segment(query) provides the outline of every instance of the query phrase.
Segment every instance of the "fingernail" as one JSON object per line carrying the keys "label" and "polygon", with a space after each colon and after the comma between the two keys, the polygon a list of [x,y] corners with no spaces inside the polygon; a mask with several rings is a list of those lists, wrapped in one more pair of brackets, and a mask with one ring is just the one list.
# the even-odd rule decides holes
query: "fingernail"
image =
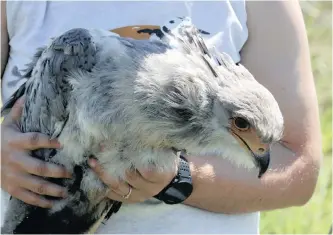
{"label": "fingernail", "polygon": [[51,141],[55,146],[57,148],[62,148],[61,144],[58,140],[54,139],[51,140]]}
{"label": "fingernail", "polygon": [[89,159],[89,165],[94,168],[96,167],[96,163],[97,164],[95,159]]}

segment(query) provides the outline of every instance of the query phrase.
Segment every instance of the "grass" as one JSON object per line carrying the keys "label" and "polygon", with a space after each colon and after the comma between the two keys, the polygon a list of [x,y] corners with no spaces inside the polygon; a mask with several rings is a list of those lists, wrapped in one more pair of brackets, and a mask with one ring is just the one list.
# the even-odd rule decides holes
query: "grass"
{"label": "grass", "polygon": [[316,190],[312,198],[305,206],[271,211],[261,213],[261,221],[260,230],[262,234],[328,234],[332,221],[332,2],[317,1],[305,2],[301,2],[309,40],[313,70],[317,92],[320,111],[321,124],[323,148],[323,162]]}

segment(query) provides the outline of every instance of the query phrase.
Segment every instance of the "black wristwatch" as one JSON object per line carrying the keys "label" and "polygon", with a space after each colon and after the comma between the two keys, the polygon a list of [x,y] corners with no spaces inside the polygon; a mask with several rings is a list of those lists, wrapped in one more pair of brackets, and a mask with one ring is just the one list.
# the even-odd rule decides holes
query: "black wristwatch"
{"label": "black wristwatch", "polygon": [[188,162],[182,154],[180,154],[180,160],[178,168],[178,173],[170,183],[170,184],[163,189],[158,195],[154,196],[157,199],[162,201],[167,204],[177,204],[181,203],[187,199],[191,194],[193,190],[192,179]]}

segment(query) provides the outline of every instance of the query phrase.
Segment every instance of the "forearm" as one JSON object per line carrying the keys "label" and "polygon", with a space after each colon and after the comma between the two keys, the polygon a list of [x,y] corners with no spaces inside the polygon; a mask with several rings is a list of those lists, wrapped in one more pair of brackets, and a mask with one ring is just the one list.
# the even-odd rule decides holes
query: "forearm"
{"label": "forearm", "polygon": [[267,210],[302,205],[310,199],[313,193],[316,183],[318,174],[319,162],[312,162],[313,157],[304,156],[307,154],[320,154],[318,149],[309,151],[304,150],[294,154],[292,151],[278,143],[277,145],[272,148],[272,162],[270,170],[259,180],[257,177],[258,172],[253,170],[245,170],[240,167],[233,166],[228,163],[216,158],[204,158],[188,156],[191,165],[191,169],[193,177],[194,190],[191,196],[185,202],[185,204],[204,209],[209,211],[225,213],[242,213]]}

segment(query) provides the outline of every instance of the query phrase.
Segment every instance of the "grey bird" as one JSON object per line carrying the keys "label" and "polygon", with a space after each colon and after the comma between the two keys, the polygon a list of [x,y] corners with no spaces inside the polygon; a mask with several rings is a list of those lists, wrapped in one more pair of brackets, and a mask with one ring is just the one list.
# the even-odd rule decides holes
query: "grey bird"
{"label": "grey bird", "polygon": [[[127,169],[153,169],[159,171],[171,171],[178,164],[179,158],[174,151],[186,150],[186,153],[204,157],[210,155],[228,159],[240,167],[257,168],[261,177],[269,166],[271,145],[281,139],[283,132],[283,118],[277,102],[269,91],[257,81],[245,67],[239,64],[235,64],[227,54],[208,49],[202,37],[194,25],[184,23],[172,31],[164,27],[165,36],[163,40],[136,40],[122,37],[103,30],[72,29],[53,39],[50,44],[38,50],[32,61],[22,75],[27,81],[13,96],[4,108],[10,107],[18,97],[25,94],[25,102],[20,125],[22,132],[37,131],[59,139],[63,147],[59,150],[51,149],[42,149],[31,152],[33,157],[65,166],[73,175],[73,179],[46,179],[64,186],[68,189],[68,197],[63,199],[47,197],[54,200],[54,206],[49,210],[25,204],[11,197],[1,233],[87,233],[107,213],[117,212],[121,204],[106,198],[108,189],[87,165],[88,156],[94,156],[102,165],[106,172],[115,178],[123,179]],[[105,150],[99,149],[102,142]]]}

